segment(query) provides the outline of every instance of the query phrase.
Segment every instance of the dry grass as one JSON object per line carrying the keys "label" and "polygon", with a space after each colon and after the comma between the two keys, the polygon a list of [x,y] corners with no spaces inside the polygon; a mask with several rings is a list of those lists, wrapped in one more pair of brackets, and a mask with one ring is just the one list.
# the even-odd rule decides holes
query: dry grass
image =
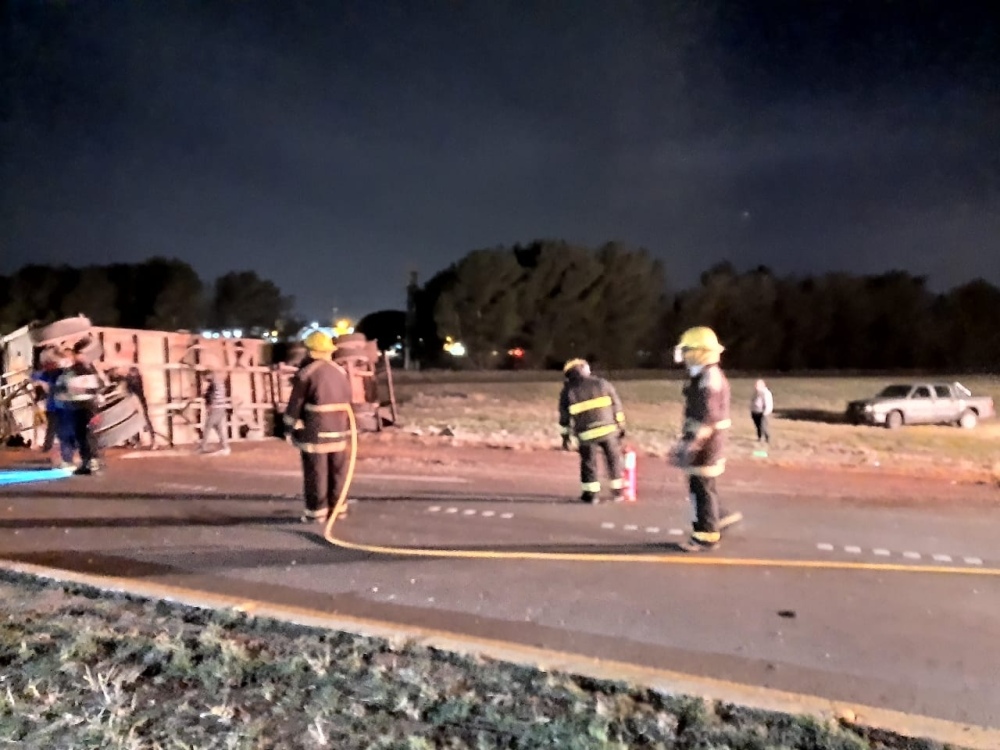
{"label": "dry grass", "polygon": [[0,627],[0,745],[31,748],[109,748],[125,750],[380,748],[387,750],[472,750],[483,748],[586,750],[705,750],[709,748],[758,750],[942,750],[939,744],[817,718],[766,712],[614,682],[592,679],[491,660],[470,658],[419,646],[297,626],[227,611],[214,612],[102,592],[86,586],[64,586],[28,576],[0,573],[0,593],[7,614]]}
{"label": "dry grass", "polygon": [[[772,420],[771,458],[792,463],[921,465],[978,470],[989,474],[1000,455],[1000,421],[987,420],[971,431],[949,426],[914,426],[892,431],[876,427],[854,426],[841,422],[847,401],[872,395],[888,383],[912,379],[884,377],[774,377],[767,379],[775,397],[776,413]],[[561,381],[558,373],[448,373],[405,373],[397,377],[397,394],[405,427],[433,433],[447,427],[463,442],[538,448],[556,446],[558,439],[556,403]],[[662,456],[676,436],[682,408],[680,379],[653,379],[648,372],[611,376],[625,404],[631,440],[643,451]],[[730,454],[736,458],[750,456],[756,446],[748,406],[755,377],[732,377],[734,427],[730,439]],[[938,380],[960,380],[977,395],[991,396],[1000,404],[1000,378],[987,376],[961,377],[934,378]]]}

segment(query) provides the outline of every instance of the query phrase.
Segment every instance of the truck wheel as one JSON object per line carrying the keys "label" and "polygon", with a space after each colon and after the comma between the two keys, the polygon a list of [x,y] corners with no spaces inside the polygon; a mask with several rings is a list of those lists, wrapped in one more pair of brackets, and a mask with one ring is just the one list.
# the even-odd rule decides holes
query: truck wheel
{"label": "truck wheel", "polygon": [[903,414],[899,411],[892,411],[887,415],[885,424],[888,429],[898,429],[904,423]]}
{"label": "truck wheel", "polygon": [[116,425],[124,421],[137,412],[141,414],[142,411],[141,404],[134,395],[129,394],[122,398],[110,403],[100,410],[96,416],[97,429]]}
{"label": "truck wheel", "polygon": [[80,337],[92,328],[92,323],[86,316],[81,316],[63,319],[45,326],[29,329],[29,335],[33,344],[37,345],[42,342],[74,336]]}
{"label": "truck wheel", "polygon": [[103,429],[97,429],[94,434],[99,447],[103,449],[119,445],[140,434],[145,427],[145,421],[141,412],[135,412],[120,423],[108,426]]}
{"label": "truck wheel", "polygon": [[958,425],[964,429],[972,429],[976,427],[978,422],[978,416],[972,409],[966,409],[959,418]]}

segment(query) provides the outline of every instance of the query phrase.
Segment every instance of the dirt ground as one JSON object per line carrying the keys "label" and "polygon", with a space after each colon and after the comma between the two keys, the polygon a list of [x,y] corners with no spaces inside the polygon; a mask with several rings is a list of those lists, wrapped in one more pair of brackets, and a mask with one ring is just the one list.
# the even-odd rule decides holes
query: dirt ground
{"label": "dirt ground", "polygon": [[[1000,482],[990,471],[904,462],[874,465],[811,463],[804,457],[783,455],[774,452],[767,458],[730,457],[724,481],[756,486],[767,486],[786,491],[800,489],[815,497],[851,495],[885,503],[904,502],[908,504],[956,501],[993,504],[1000,503]],[[359,467],[376,472],[379,466],[427,471],[461,470],[482,475],[514,478],[522,471],[547,472],[562,465],[565,457],[559,450],[503,449],[446,436],[413,435],[398,429],[363,435],[359,442]],[[228,466],[248,465],[256,469],[267,468],[283,471],[299,468],[298,454],[287,445],[276,440],[235,443],[234,453],[224,459]],[[0,469],[47,468],[47,461],[38,451],[22,448],[0,448]],[[670,475],[662,457],[640,454],[640,480],[652,473]],[[113,465],[139,467],[145,462],[121,460],[137,452],[121,448],[107,451],[106,457]],[[194,458],[194,449],[186,446],[159,452],[165,460],[173,456]]]}

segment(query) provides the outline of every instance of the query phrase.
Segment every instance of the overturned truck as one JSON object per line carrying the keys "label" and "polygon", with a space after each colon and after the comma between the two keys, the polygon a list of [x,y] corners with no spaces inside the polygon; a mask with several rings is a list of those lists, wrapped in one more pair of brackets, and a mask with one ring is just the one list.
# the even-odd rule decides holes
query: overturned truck
{"label": "overturned truck", "polygon": [[[44,399],[30,376],[63,350],[85,341],[84,355],[102,372],[108,384],[101,396],[102,406],[94,427],[101,447],[130,444],[150,448],[186,445],[200,441],[204,429],[206,377],[211,371],[225,384],[228,408],[226,428],[231,441],[252,440],[281,435],[281,417],[290,395],[291,379],[297,369],[294,356],[283,362],[272,362],[273,346],[264,340],[249,338],[216,338],[183,331],[169,332],[93,326],[88,318],[81,316],[42,326],[31,324],[0,338],[0,438],[4,443],[40,444],[45,432]],[[376,431],[398,422],[389,358],[361,334],[351,334],[340,338],[334,357],[347,370],[352,386],[353,405],[360,430]]]}

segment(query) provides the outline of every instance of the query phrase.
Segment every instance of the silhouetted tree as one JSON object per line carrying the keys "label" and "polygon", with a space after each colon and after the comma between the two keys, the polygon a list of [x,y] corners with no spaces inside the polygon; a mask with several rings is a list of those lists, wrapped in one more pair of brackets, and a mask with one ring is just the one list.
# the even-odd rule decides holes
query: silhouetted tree
{"label": "silhouetted tree", "polygon": [[294,303],[294,298],[283,296],[278,286],[271,281],[260,278],[255,271],[240,271],[225,274],[216,280],[214,286],[214,295],[211,308],[211,325],[221,328],[262,328],[271,329],[291,311]]}
{"label": "silhouetted tree", "polygon": [[434,311],[434,319],[441,337],[450,336],[464,345],[470,360],[478,366],[486,366],[495,360],[494,352],[505,351],[512,335],[516,332],[519,320],[516,288],[523,272],[512,252],[505,250],[478,250],[467,255],[454,267],[453,276],[436,300]]}
{"label": "silhouetted tree", "polygon": [[357,324],[356,330],[362,333],[370,340],[377,340],[380,350],[387,350],[398,344],[403,344],[406,332],[406,312],[399,310],[382,310],[365,315]]}
{"label": "silhouetted tree", "polygon": [[118,291],[110,279],[107,267],[89,266],[79,271],[75,285],[59,302],[60,316],[67,317],[84,313],[97,326],[117,326],[120,318],[117,302]]}

